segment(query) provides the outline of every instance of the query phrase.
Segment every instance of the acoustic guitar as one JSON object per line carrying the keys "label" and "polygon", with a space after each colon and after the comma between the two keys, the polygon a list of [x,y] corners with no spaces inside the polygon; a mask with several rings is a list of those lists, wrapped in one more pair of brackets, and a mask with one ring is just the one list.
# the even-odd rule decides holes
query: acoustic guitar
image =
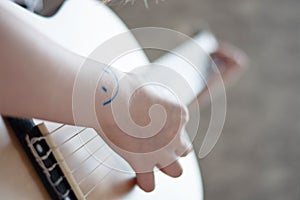
{"label": "acoustic guitar", "polygon": [[[156,188],[152,193],[146,193],[135,185],[134,173],[128,164],[108,147],[92,128],[78,127],[33,119],[0,118],[0,199],[123,199],[127,200],[140,199],[181,199],[198,200],[203,198],[202,183],[201,176],[195,153],[190,153],[187,157],[179,159],[184,171],[182,176],[176,179],[168,177],[157,170],[155,174]],[[93,56],[93,51],[102,44],[114,37],[124,33],[129,34],[127,40],[139,49],[140,45],[121,20],[105,5],[95,0],[67,0],[54,16],[48,18],[36,15],[9,1],[3,4],[4,8],[13,13],[20,19],[67,49],[85,57],[90,57],[101,62],[97,56]],[[214,37],[208,32],[200,32],[192,41],[187,41],[174,50],[176,52],[197,60],[197,70],[201,70],[203,77],[195,76],[195,71],[186,66],[187,64],[172,54],[167,54],[155,62],[161,65],[169,66],[173,70],[184,76],[195,93],[199,94],[205,86],[204,79],[208,77],[210,72],[210,66],[209,59],[193,48],[195,42],[203,48],[207,54],[216,50],[217,43]],[[148,67],[141,72],[158,81],[170,86],[179,96],[183,96],[184,101],[187,105],[195,100],[195,96],[185,91],[172,75],[167,75],[158,67]],[[125,72],[133,70],[140,66],[148,65],[149,61],[142,50],[124,56],[112,66]]]}

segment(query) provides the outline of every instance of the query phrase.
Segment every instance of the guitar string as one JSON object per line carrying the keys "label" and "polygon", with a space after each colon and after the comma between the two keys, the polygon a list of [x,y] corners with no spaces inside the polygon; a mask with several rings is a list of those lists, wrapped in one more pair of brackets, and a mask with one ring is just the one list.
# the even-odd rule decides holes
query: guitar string
{"label": "guitar string", "polygon": [[[96,135],[94,136],[84,143],[77,148],[75,150],[68,154],[63,156],[64,158],[65,159],[57,160],[57,164],[59,164],[66,161],[67,159],[71,157],[77,152],[81,149],[83,148],[89,143],[98,137],[98,135]],[[49,154],[47,153],[47,157],[48,155],[49,157],[50,153],[57,149],[59,150],[61,148],[53,147],[48,151],[49,153],[50,152]],[[48,157],[43,158],[45,159]]]}
{"label": "guitar string", "polygon": [[[50,148],[50,152],[54,152],[52,151],[58,149],[68,142],[73,139],[77,136],[82,133],[89,128],[83,128],[83,129],[74,134],[69,138],[64,141],[64,142],[60,144],[55,146],[55,147]],[[68,155],[64,156],[64,158],[68,158],[75,154],[77,152],[82,148],[88,144],[90,142],[95,139],[99,136],[100,138],[100,136],[96,134],[95,136],[91,138]],[[104,144],[91,153],[90,156],[89,156],[83,160],[80,164],[81,165],[87,160],[91,157],[95,155],[94,154],[100,150],[105,146],[105,142]],[[61,125],[50,132],[45,136],[47,137],[51,136],[55,133],[61,129],[65,126],[68,126],[64,124]],[[62,162],[68,159],[64,159],[60,161]],[[43,136],[42,139],[45,139]],[[73,170],[76,171],[76,170],[77,169]]]}
{"label": "guitar string", "polygon": [[[83,166],[87,161],[89,159],[92,157],[106,145],[104,144],[98,148],[94,151],[87,157],[84,160],[80,161],[75,169],[70,169],[70,174],[73,175],[81,168],[83,167]],[[48,168],[48,171],[51,171],[58,165],[62,162],[64,162],[64,160],[60,160],[62,161],[57,161],[52,167]],[[69,166],[68,162],[66,162],[68,166]],[[64,175],[63,177],[65,177]]]}
{"label": "guitar string", "polygon": [[[106,158],[101,161],[97,166],[84,177],[81,180],[77,181],[76,179],[76,186],[78,186],[82,191],[82,188],[80,187],[82,183],[88,179],[96,170],[103,166],[103,165],[107,160],[111,158],[113,154],[109,154]],[[64,158],[59,162],[64,162],[70,157],[76,152],[83,147],[93,140],[98,137],[101,137],[97,134],[95,134],[95,136],[91,138],[74,151],[67,155],[68,156],[63,156]],[[101,183],[103,179],[109,175],[112,171],[114,171],[115,170],[111,169],[107,172],[107,174],[103,176],[100,180],[98,180],[96,184],[94,184],[88,192],[84,194],[85,198],[89,196],[96,187]],[[83,129],[79,131],[73,135],[68,139],[61,144],[55,147],[54,148],[60,149],[57,147],[61,146],[65,145],[65,144],[76,136],[84,132],[87,128],[83,128]],[[105,142],[104,144],[91,153],[89,156],[80,162],[80,165],[82,165],[91,157],[105,146]],[[63,128],[66,125],[62,125],[50,132],[52,134],[48,134],[48,136],[51,136],[56,132]],[[76,168],[74,171],[74,172],[71,173],[71,175],[74,175],[77,170]],[[65,177],[65,175],[61,176],[64,177]]]}
{"label": "guitar string", "polygon": [[[76,186],[78,186],[82,191],[81,187],[80,187],[83,182],[89,179],[94,172],[101,167],[102,167],[105,162],[111,158],[113,154],[110,154],[107,156],[97,164],[93,170],[91,171],[85,176],[80,180],[76,180]],[[106,177],[114,170],[110,168],[108,172],[102,178],[96,182],[86,194],[84,194],[85,198],[86,198],[91,194],[93,190],[97,188],[97,187],[104,179]],[[104,144],[91,153],[90,156],[89,156],[80,162],[79,166],[73,171],[71,171],[71,174],[74,175],[78,169],[82,167],[82,166],[89,158],[94,156],[94,154],[100,150],[104,147],[105,147],[105,142]],[[98,137],[96,136],[100,137],[100,136],[96,134],[95,136]]]}
{"label": "guitar string", "polygon": [[[110,154],[107,156],[97,164],[93,170],[92,170],[80,180],[76,180],[76,186],[77,186],[82,190],[80,186],[81,186],[82,183],[89,179],[94,172],[101,167],[102,167],[105,162],[111,158],[113,154]],[[80,162],[78,167],[74,170],[71,171],[71,175],[75,176],[74,175],[79,168],[81,168],[84,163],[86,163],[89,158],[94,156],[94,154],[100,150],[104,147],[105,147],[105,143],[102,145],[90,154],[90,156],[89,156]],[[108,174],[110,174],[113,169],[109,169],[109,170],[106,175],[105,175],[99,180],[98,180],[96,184],[92,186],[90,190],[85,194],[84,193],[85,198],[97,187]],[[101,137],[96,134],[96,137]]]}
{"label": "guitar string", "polygon": [[[105,144],[103,144],[100,146],[95,150],[88,156],[79,162],[76,168],[72,169],[69,170],[71,170],[70,173],[73,174],[77,172],[77,170],[79,170],[85,163],[86,162],[92,157],[96,155],[95,154],[99,151],[104,147],[105,147]],[[50,171],[52,171],[57,165],[58,164],[63,163],[61,162],[66,162],[68,165],[68,161],[67,161],[70,157],[74,156],[75,153],[71,152],[74,153],[68,156],[64,156],[64,159],[60,160],[57,160],[55,164],[49,168],[47,169]]]}
{"label": "guitar string", "polygon": [[94,136],[88,140],[86,142],[82,144],[77,148],[73,151],[65,156],[63,157],[68,158],[70,157],[83,148],[89,143],[98,137],[100,136],[96,135]]}
{"label": "guitar string", "polygon": [[[105,166],[104,163],[109,160],[112,156],[114,154],[109,154],[109,155],[96,165],[96,167],[92,170],[89,173],[79,180],[76,180],[75,176],[76,183],[74,184],[77,186],[82,190],[81,185],[90,178],[95,178],[95,176],[91,177],[91,175],[99,169],[100,167]],[[87,193],[83,194],[86,199],[87,197],[104,179],[109,174],[113,171],[115,171],[111,168],[108,169],[110,170],[95,183],[97,184],[92,185],[90,190]]]}
{"label": "guitar string", "polygon": [[[84,177],[81,180],[77,181],[76,179],[76,184],[81,190],[80,186],[83,182],[87,180],[94,172],[102,166],[103,166],[103,163],[109,159],[112,155],[113,154],[110,154],[104,158],[97,166]],[[104,147],[105,147],[105,143],[99,147],[94,151],[86,158],[80,162],[78,167],[74,170],[73,168],[71,171],[71,175],[74,175],[77,171],[80,168],[86,163],[89,158],[93,157],[95,153],[96,153]],[[96,138],[101,136],[96,134],[95,136],[91,138],[74,151],[69,154],[65,156],[63,156],[64,158],[56,163],[57,164],[59,164],[61,162],[65,162],[67,159],[68,158],[75,154],[75,152],[76,152],[85,146],[90,142]],[[83,128],[83,129],[79,131],[73,135],[61,144],[51,148],[50,151],[53,152],[53,149],[58,149],[77,136],[87,130],[87,128]],[[98,184],[99,184],[102,182],[103,178],[107,176],[113,169],[109,169],[111,170],[101,179],[94,185],[93,185],[91,190],[88,191],[88,193],[84,194],[86,198],[93,190],[93,188],[96,188]],[[56,132],[63,128],[66,125],[62,125],[52,131],[48,134],[47,133],[47,137],[51,136]]]}
{"label": "guitar string", "polygon": [[114,170],[111,169],[108,173],[107,171],[107,174],[106,174],[92,187],[88,192],[84,194],[84,197],[87,198],[97,187],[97,185],[98,187],[101,182],[102,184],[102,182],[110,173],[114,171]]}
{"label": "guitar string", "polygon": [[[80,161],[79,165],[74,169],[71,170],[70,174],[74,175],[91,157],[95,156],[96,153],[104,147],[105,147],[105,144],[103,144],[94,151],[86,158]],[[113,154],[111,153],[103,159],[97,164],[93,170],[88,173],[85,177],[78,181],[77,180],[77,185],[79,185],[83,182],[94,172],[103,165],[103,163],[109,159]],[[98,136],[97,134],[96,136]]]}
{"label": "guitar string", "polygon": [[[47,159],[52,152],[56,150],[58,150],[64,145],[71,140],[86,130],[88,128],[85,128],[81,130],[73,135],[62,143],[58,145],[52,146],[54,147],[49,147],[49,151],[48,152],[47,151],[45,155],[41,157],[43,160]],[[33,146],[35,143],[40,141],[44,139],[47,139],[48,137],[47,138],[43,136],[41,137],[31,139],[31,142]]]}
{"label": "guitar string", "polygon": [[[82,133],[86,130],[87,130],[87,128],[83,128],[83,129],[74,134],[69,138],[64,141],[64,142],[59,145],[57,145],[53,147],[48,147],[50,148],[48,152],[42,157],[44,161],[50,154],[50,153],[57,149],[58,149],[77,136]],[[64,158],[68,158],[75,154],[78,151],[90,142],[96,138],[97,138],[98,135],[96,134],[95,136],[91,138],[68,155],[64,156]],[[56,132],[63,128],[66,125],[62,125],[50,132],[52,134],[47,134],[47,136],[51,136]],[[45,137],[43,136],[38,138],[33,138],[33,142],[31,143],[35,144],[34,143],[43,139],[45,139]],[[63,160],[58,160],[58,164],[68,159],[61,159]],[[97,152],[98,150],[102,148],[103,147],[100,147],[94,152],[93,153]],[[49,168],[50,170],[56,166],[54,166]],[[87,159],[92,156],[94,155],[92,153],[92,155],[87,158]]]}
{"label": "guitar string", "polygon": [[[80,134],[86,130],[87,130],[87,128],[83,128],[83,129],[79,131],[72,135],[70,135],[72,136],[66,139],[66,140],[59,144],[54,147],[56,149],[58,149],[68,142],[70,141]],[[46,136],[49,137],[51,136]]]}
{"label": "guitar string", "polygon": [[33,138],[31,139],[31,143],[33,144],[47,138],[47,136],[50,136],[57,132],[58,130],[63,128],[65,125],[66,124],[63,124],[61,125],[45,135],[38,137]]}
{"label": "guitar string", "polygon": [[[93,170],[92,170],[80,180],[76,180],[74,176],[79,168],[80,168],[87,162],[89,158],[93,157],[96,153],[104,147],[105,147],[105,142],[94,151],[86,158],[80,161],[79,165],[74,169],[70,170],[70,175],[74,177],[75,179],[75,184],[83,194],[84,198],[88,198],[88,196],[92,194],[92,193],[102,182],[108,175],[114,171],[113,168],[109,168],[109,170],[103,177],[96,181],[96,183],[85,193],[83,192],[82,185],[85,181],[87,181],[96,170],[103,166],[105,162],[111,158],[113,154],[111,153],[98,163]],[[61,162],[66,162],[66,163],[69,168],[69,164],[67,163],[67,159],[71,157],[73,155],[78,151],[87,145],[87,144],[95,139],[100,136],[96,133],[95,135],[84,143],[78,148],[74,151],[67,155],[63,155],[63,159],[57,162],[56,164],[59,164]],[[61,144],[54,147],[53,148],[59,149],[69,141],[81,134],[89,128],[83,128],[83,129],[77,132],[67,139],[62,143]],[[63,128],[66,125],[62,125],[52,131],[48,134],[47,133],[47,137],[53,136],[53,134]],[[60,178],[66,178],[65,174]],[[91,177],[95,179],[95,176]],[[74,189],[76,188],[71,188]]]}
{"label": "guitar string", "polygon": [[91,174],[93,174],[98,168],[104,164],[104,162],[108,160],[112,155],[113,154],[109,154],[109,155],[105,157],[102,161],[97,164],[94,169],[89,172],[85,177],[78,181],[78,185],[79,185],[89,178]]}
{"label": "guitar string", "polygon": [[[50,132],[45,135],[39,137],[33,138],[32,137],[31,141],[33,144],[40,141],[44,139],[46,139],[52,136],[61,129],[62,129],[66,126],[68,126],[64,124],[56,128]],[[87,129],[88,128],[82,128],[81,131]],[[66,142],[70,139],[71,139],[73,138],[69,138],[64,142]],[[76,135],[77,134],[73,135],[70,137],[75,137]],[[80,131],[78,132],[79,134],[80,132]]]}
{"label": "guitar string", "polygon": [[53,130],[46,135],[51,135],[56,132],[60,129],[62,129],[65,125],[66,124],[61,124],[61,125]]}
{"label": "guitar string", "polygon": [[95,154],[99,151],[104,147],[105,147],[105,144],[102,145],[94,151],[87,157],[80,162],[77,166],[77,168],[71,170],[71,173],[74,173],[81,168],[84,163],[88,161],[87,160],[94,156],[94,154]]}
{"label": "guitar string", "polygon": [[[33,145],[36,142],[38,142],[42,140],[43,139],[47,139],[47,138],[52,136],[61,129],[65,127],[65,126],[69,126],[70,125],[63,124],[61,125],[50,132],[44,136],[38,137],[39,138],[34,138],[31,140]],[[52,149],[56,149],[54,150],[58,149],[65,144],[76,137],[77,136],[86,130],[90,128],[82,128],[81,130],[72,135],[64,141],[63,142],[59,144],[54,147],[50,148]]]}

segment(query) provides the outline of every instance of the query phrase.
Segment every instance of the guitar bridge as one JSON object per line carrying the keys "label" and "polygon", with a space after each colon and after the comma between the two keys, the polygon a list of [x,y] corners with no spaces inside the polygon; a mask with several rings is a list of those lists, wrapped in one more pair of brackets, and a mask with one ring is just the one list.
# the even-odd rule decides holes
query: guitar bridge
{"label": "guitar bridge", "polygon": [[48,193],[52,199],[71,200],[83,199],[80,193],[76,195],[70,182],[70,177],[67,177],[64,171],[64,167],[63,161],[59,160],[59,152],[55,152],[46,136],[48,132],[44,124],[35,125],[32,120],[12,118],[6,118],[9,123],[35,169],[38,174],[40,179],[45,187]]}

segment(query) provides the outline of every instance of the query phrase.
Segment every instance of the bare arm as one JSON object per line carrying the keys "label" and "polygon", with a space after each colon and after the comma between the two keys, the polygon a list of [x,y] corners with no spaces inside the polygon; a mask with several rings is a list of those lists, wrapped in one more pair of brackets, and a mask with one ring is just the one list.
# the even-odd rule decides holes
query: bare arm
{"label": "bare arm", "polygon": [[[181,134],[187,120],[187,112],[185,107],[168,96],[151,87],[140,87],[144,82],[140,77],[130,74],[125,74],[114,69],[107,70],[104,66],[91,61],[86,63],[86,59],[70,52],[48,39],[25,23],[13,13],[6,1],[0,1],[0,113],[6,115],[29,118],[37,118],[74,125],[74,89],[77,83],[77,74],[82,68],[83,63],[92,65],[90,73],[81,77],[80,83],[87,86],[83,91],[88,90],[92,75],[100,78],[91,100],[96,104],[82,104],[95,109],[87,112],[91,117],[95,111],[96,120],[94,121],[85,116],[86,112],[85,106],[78,106],[79,111],[75,111],[77,125],[95,128],[105,141],[130,164],[137,174],[137,182],[142,189],[151,192],[154,188],[154,179],[153,168],[157,167],[170,176],[177,177],[183,172],[177,160],[179,156],[185,156],[189,149],[181,139]],[[122,114],[121,118],[115,119],[116,115]],[[98,73],[93,74],[93,68]],[[160,105],[161,107],[153,106]]]}
{"label": "bare arm", "polygon": [[74,79],[83,59],[73,54],[62,48],[33,29],[12,13],[7,8],[6,1],[0,1],[0,83],[0,112],[3,114],[24,117],[37,117],[43,119],[53,120],[69,124],[73,124],[71,98]]}

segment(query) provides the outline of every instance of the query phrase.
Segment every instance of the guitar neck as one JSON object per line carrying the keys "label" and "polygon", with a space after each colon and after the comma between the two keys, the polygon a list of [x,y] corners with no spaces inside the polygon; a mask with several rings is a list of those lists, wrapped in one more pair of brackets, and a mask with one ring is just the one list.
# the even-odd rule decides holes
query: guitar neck
{"label": "guitar neck", "polygon": [[210,32],[204,31],[198,33],[198,34],[164,56],[160,58],[148,67],[139,69],[138,72],[146,78],[146,80],[158,83],[172,90],[187,107],[191,103],[192,103],[206,86],[207,80],[212,72],[212,63],[209,55],[217,49],[218,43],[215,37]]}

